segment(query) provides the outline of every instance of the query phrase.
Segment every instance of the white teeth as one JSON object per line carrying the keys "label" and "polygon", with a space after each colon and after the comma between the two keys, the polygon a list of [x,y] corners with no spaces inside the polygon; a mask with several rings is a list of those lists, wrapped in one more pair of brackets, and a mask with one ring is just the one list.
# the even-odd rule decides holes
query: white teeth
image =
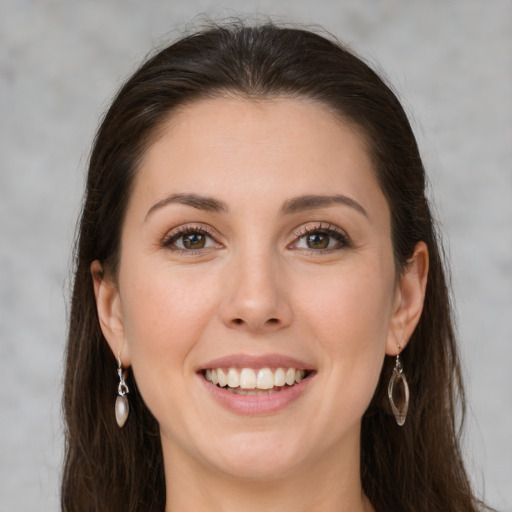
{"label": "white teeth", "polygon": [[258,390],[262,390],[268,392],[275,388],[279,388],[286,385],[291,386],[304,380],[306,373],[304,370],[297,370],[293,368],[284,369],[279,367],[274,371],[269,368],[263,368],[256,370],[249,368],[235,369],[237,368],[230,368],[226,370],[222,368],[205,369],[204,378],[213,383],[236,393],[252,395],[253,394],[259,394]]}
{"label": "white teeth", "polygon": [[236,388],[239,387],[239,374],[237,370],[233,368],[229,368],[227,376],[227,383],[228,387],[232,388]]}
{"label": "white teeth", "polygon": [[249,368],[243,368],[240,373],[240,388],[245,389],[253,389],[257,387],[256,384],[257,380],[256,378],[256,374],[254,370]]}
{"label": "white teeth", "polygon": [[304,378],[305,376],[305,372],[302,370],[297,370],[295,376],[295,381],[296,383],[300,383]]}
{"label": "white teeth", "polygon": [[283,368],[279,368],[275,371],[274,376],[275,387],[276,386],[284,386],[286,382],[285,381],[285,372]]}
{"label": "white teeth", "polygon": [[285,383],[288,385],[293,385],[295,382],[295,369],[291,368],[290,368],[286,370],[285,379]]}
{"label": "white teeth", "polygon": [[218,383],[220,387],[225,387],[227,383],[227,379],[226,375],[222,369],[223,368],[219,368],[217,369]]}
{"label": "white teeth", "polygon": [[259,389],[272,389],[274,386],[274,375],[272,371],[268,368],[263,368],[258,371],[257,380],[257,386],[255,386]]}

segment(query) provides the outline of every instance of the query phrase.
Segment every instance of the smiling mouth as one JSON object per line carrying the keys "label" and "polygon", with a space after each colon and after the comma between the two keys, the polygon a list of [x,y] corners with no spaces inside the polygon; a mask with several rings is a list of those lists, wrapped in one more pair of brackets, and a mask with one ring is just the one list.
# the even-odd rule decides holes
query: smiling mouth
{"label": "smiling mouth", "polygon": [[313,371],[291,368],[278,368],[274,370],[266,367],[257,369],[249,368],[213,368],[204,370],[202,373],[205,379],[218,387],[237,394],[246,395],[258,395],[275,393],[293,387],[312,375]]}

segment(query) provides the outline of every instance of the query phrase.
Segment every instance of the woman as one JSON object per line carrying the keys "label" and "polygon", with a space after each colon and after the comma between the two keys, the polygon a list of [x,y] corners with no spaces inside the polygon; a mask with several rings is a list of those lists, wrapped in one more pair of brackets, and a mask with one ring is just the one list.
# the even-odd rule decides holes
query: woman
{"label": "woman", "polygon": [[235,25],[211,28],[178,41],[147,61],[121,89],[102,122],[93,147],[77,248],[64,399],[68,430],[62,501],[63,510],[156,511],[214,510],[423,511],[476,511],[485,507],[473,496],[460,454],[456,417],[465,404],[440,250],[425,194],[425,175],[415,139],[404,111],[388,86],[363,62],[339,44],[304,30]]}

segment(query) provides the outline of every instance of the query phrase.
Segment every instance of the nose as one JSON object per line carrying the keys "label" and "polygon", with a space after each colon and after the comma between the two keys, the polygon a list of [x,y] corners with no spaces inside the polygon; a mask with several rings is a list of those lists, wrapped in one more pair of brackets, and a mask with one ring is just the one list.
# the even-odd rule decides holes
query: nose
{"label": "nose", "polygon": [[290,325],[292,321],[292,310],[287,294],[291,291],[287,288],[285,274],[271,258],[265,255],[255,256],[248,258],[241,255],[237,261],[233,261],[229,269],[226,269],[228,276],[225,281],[225,288],[224,299],[221,305],[221,315],[223,323],[229,328],[263,334],[279,330]]}

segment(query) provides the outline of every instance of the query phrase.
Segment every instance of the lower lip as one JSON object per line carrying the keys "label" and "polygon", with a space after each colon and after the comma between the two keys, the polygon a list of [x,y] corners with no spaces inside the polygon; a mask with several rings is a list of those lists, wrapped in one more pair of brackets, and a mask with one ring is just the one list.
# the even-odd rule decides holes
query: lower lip
{"label": "lower lip", "polygon": [[229,410],[238,414],[251,416],[272,414],[280,411],[284,409],[301,396],[306,390],[314,375],[310,374],[309,376],[299,383],[276,392],[267,394],[255,395],[244,395],[231,392],[219,387],[208,381],[201,375],[198,376],[203,380],[203,384],[216,401]]}

